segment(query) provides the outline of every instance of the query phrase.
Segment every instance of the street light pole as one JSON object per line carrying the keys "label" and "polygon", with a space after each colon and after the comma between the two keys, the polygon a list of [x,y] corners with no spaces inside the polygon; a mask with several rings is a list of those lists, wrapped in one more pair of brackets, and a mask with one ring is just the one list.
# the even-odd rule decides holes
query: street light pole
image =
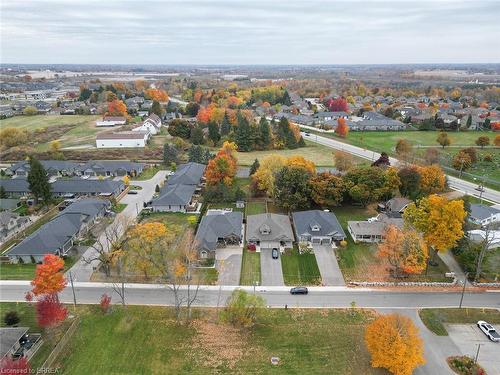
{"label": "street light pole", "polygon": [[478,346],[474,362],[477,364],[478,357],[479,355],[480,348],[482,344],[477,344]]}
{"label": "street light pole", "polygon": [[459,308],[462,308],[462,306],[464,295],[465,290],[467,281],[468,273],[469,272],[465,273],[465,276],[462,290],[461,297],[459,305]]}

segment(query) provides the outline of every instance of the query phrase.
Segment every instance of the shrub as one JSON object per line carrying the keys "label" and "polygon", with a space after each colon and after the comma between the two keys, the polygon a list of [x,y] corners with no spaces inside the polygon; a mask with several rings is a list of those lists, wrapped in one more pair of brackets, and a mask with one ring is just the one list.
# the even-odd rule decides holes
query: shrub
{"label": "shrub", "polygon": [[105,314],[108,313],[110,307],[111,301],[111,297],[106,294],[101,295],[100,306],[101,311]]}
{"label": "shrub", "polygon": [[10,311],[6,313],[4,317],[4,323],[8,326],[12,326],[17,324],[18,322],[19,324],[20,319],[16,311]]}

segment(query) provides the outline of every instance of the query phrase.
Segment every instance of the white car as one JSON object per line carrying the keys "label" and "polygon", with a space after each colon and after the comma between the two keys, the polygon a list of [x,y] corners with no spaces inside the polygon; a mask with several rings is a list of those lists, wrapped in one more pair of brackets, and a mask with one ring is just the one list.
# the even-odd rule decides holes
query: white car
{"label": "white car", "polygon": [[499,342],[500,340],[500,336],[493,326],[488,323],[485,321],[479,321],[478,320],[477,325],[480,329],[491,341],[495,342]]}

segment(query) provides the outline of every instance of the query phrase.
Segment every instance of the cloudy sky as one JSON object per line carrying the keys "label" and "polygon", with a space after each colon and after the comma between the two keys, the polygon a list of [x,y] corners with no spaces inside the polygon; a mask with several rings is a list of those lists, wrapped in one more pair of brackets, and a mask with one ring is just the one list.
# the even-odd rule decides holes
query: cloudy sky
{"label": "cloudy sky", "polygon": [[500,1],[403,1],[336,1],[254,0],[250,1],[228,0],[211,1],[207,0],[158,1],[146,0],[0,0],[1,63],[112,63],[135,64],[323,64],[500,62]]}

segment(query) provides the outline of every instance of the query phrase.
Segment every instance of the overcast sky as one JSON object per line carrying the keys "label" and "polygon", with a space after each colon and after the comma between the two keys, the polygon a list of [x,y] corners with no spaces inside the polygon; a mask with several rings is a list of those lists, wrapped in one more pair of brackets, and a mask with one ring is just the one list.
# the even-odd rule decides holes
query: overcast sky
{"label": "overcast sky", "polygon": [[500,62],[500,1],[342,1],[293,1],[262,0],[243,1],[233,0],[207,1],[53,0],[1,0],[1,63],[112,63],[135,64],[324,64],[421,63]]}

